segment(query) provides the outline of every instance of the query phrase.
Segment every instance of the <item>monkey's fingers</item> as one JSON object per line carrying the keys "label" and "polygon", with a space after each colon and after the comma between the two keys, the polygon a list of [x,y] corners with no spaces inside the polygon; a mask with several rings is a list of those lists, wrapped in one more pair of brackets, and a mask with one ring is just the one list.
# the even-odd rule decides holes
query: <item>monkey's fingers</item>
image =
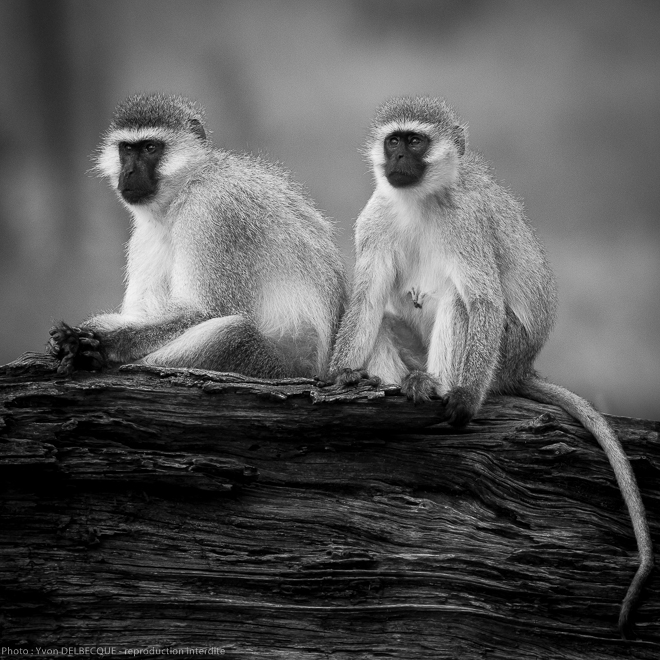
{"label": "monkey's fingers", "polygon": [[92,333],[88,333],[87,335],[79,337],[79,351],[98,351],[101,345],[99,340],[94,338],[94,336]]}
{"label": "monkey's fingers", "polygon": [[72,328],[63,322],[59,322],[49,330],[50,338],[47,344],[48,351],[55,357],[62,358],[66,355],[77,353],[79,342],[78,336],[76,329]]}
{"label": "monkey's fingers", "polygon": [[61,375],[67,376],[71,376],[74,370],[74,360],[75,354],[69,353],[63,357],[57,369],[57,373]]}
{"label": "monkey's fingers", "polygon": [[76,355],[75,366],[79,369],[95,371],[100,370],[107,365],[107,359],[101,341],[96,337],[95,333],[89,330],[79,330],[79,347]]}
{"label": "monkey's fingers", "polygon": [[81,340],[86,339],[95,340],[95,333],[90,330],[78,328],[73,328],[73,329]]}
{"label": "monkey's fingers", "polygon": [[362,369],[355,369],[345,368],[340,372],[336,378],[335,383],[342,388],[351,387],[361,384],[366,384],[378,387],[381,383],[381,379],[376,376],[370,376],[366,370]]}
{"label": "monkey's fingers", "polygon": [[54,339],[60,341],[73,336],[77,337],[80,333],[80,329],[70,326],[64,322],[60,321],[55,324],[49,331],[49,335]]}
{"label": "monkey's fingers", "polygon": [[455,387],[444,397],[445,401],[446,420],[450,425],[458,428],[466,426],[475,415],[479,407],[478,403],[470,392],[466,388],[460,387]]}
{"label": "monkey's fingers", "polygon": [[77,351],[69,342],[63,345],[58,345],[52,348],[51,355],[59,359],[60,363],[57,369],[57,373],[61,375],[70,376],[75,370],[75,362]]}
{"label": "monkey's fingers", "polygon": [[404,379],[401,386],[401,392],[410,400],[416,404],[422,402],[430,401],[433,398],[437,398],[437,393],[438,383],[434,378],[424,371],[416,370],[409,373]]}
{"label": "monkey's fingers", "polygon": [[355,369],[345,368],[330,375],[328,380],[317,380],[316,386],[327,390],[330,392],[335,392],[340,393],[348,389],[360,386],[380,387],[381,383],[381,379],[376,376],[370,376],[365,369]]}
{"label": "monkey's fingers", "polygon": [[84,370],[97,371],[101,370],[108,364],[102,352],[90,350],[88,351],[84,351],[76,356],[80,364],[84,364],[84,367],[79,367],[86,369]]}
{"label": "monkey's fingers", "polygon": [[333,380],[324,380],[318,377],[314,377],[315,382],[315,386],[319,388],[326,388],[331,386],[335,384]]}
{"label": "monkey's fingers", "polygon": [[61,360],[57,370],[58,374],[70,376],[76,369],[91,370],[99,370],[106,365],[106,361],[101,344],[92,331],[70,326],[63,322],[59,322],[49,330],[50,338],[47,347],[48,353]]}
{"label": "monkey's fingers", "polygon": [[61,347],[59,343],[55,339],[51,337],[51,339],[47,342],[46,347],[47,352],[54,357],[58,357]]}

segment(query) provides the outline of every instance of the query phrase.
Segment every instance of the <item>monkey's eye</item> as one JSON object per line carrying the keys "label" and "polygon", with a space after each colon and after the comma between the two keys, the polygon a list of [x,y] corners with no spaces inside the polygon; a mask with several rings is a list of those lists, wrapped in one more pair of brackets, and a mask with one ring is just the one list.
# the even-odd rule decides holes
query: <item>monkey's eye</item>
{"label": "monkey's eye", "polygon": [[424,147],[427,143],[427,138],[421,135],[415,134],[411,134],[408,139],[408,144],[411,148],[415,149],[419,149]]}
{"label": "monkey's eye", "polygon": [[151,154],[155,152],[157,148],[156,144],[153,142],[146,142],[144,146],[144,150],[148,153]]}
{"label": "monkey's eye", "polygon": [[399,145],[400,139],[399,137],[395,136],[390,136],[386,141],[387,146],[391,148],[395,148]]}

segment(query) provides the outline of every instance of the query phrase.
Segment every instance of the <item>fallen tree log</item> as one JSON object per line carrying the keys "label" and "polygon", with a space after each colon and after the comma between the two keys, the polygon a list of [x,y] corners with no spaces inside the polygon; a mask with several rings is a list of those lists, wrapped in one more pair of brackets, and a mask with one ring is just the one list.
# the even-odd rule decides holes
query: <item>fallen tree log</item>
{"label": "fallen tree log", "polygon": [[[4,657],[28,651],[34,657],[113,648],[118,653],[216,655],[232,658],[342,659],[399,658],[660,658],[660,580],[655,573],[635,618],[638,640],[621,641],[616,626],[619,606],[638,564],[630,522],[610,467],[593,438],[571,418],[555,408],[512,397],[492,398],[470,426],[457,432],[442,423],[439,404],[412,405],[393,388],[380,389],[367,384],[347,393],[306,380],[266,381],[197,370],[148,368],[129,365],[114,371],[57,376],[51,357],[30,353],[0,370],[0,470],[3,490],[0,512],[0,637]],[[645,500],[654,539],[660,538],[660,423],[610,416],[629,456]]]}

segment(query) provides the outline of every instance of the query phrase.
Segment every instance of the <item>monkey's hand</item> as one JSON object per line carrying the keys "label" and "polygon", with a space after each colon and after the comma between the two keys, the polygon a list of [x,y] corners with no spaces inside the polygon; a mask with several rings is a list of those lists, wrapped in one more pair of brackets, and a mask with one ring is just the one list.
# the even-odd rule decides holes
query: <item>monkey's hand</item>
{"label": "monkey's hand", "polygon": [[344,368],[337,376],[335,380],[336,384],[343,387],[349,387],[364,383],[376,386],[380,385],[381,380],[378,376],[371,377],[365,369],[356,369]]}
{"label": "monkey's hand", "polygon": [[451,426],[458,427],[463,427],[467,425],[478,411],[479,407],[479,402],[474,395],[467,388],[459,387],[453,388],[442,398],[446,414],[446,420]]}
{"label": "monkey's hand", "polygon": [[60,361],[57,371],[60,374],[70,376],[74,370],[99,370],[107,364],[101,344],[92,331],[70,326],[63,322],[59,322],[49,331],[50,339],[47,345],[48,352]]}
{"label": "monkey's hand", "polygon": [[330,375],[329,381],[321,382],[317,383],[319,387],[334,387],[339,390],[350,388],[361,384],[365,384],[377,387],[381,384],[381,379],[376,376],[371,377],[365,369],[356,369],[344,368]]}
{"label": "monkey's hand", "polygon": [[416,404],[422,402],[430,401],[433,398],[438,398],[437,394],[438,382],[429,374],[420,370],[416,370],[409,373],[403,380],[401,386],[401,392],[410,400]]}

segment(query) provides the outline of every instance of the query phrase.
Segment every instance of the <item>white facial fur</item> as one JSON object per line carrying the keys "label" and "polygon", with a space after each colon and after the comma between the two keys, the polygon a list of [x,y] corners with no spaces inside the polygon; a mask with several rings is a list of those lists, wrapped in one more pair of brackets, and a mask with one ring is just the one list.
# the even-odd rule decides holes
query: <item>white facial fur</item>
{"label": "white facial fur", "polygon": [[[377,130],[373,144],[368,153],[372,165],[377,187],[382,192],[387,192],[393,196],[401,195],[407,198],[412,197],[425,197],[431,194],[436,194],[440,191],[453,185],[458,177],[458,154],[455,144],[445,136],[440,134],[435,126],[426,122],[396,120],[383,125]],[[386,159],[383,146],[385,138],[392,133],[397,131],[418,133],[429,138],[430,146],[424,157],[427,168],[420,183],[404,188],[394,188],[387,180],[384,173]]]}
{"label": "white facial fur", "polygon": [[126,142],[130,143],[151,140],[165,142],[166,148],[158,169],[160,176],[164,178],[175,176],[194,164],[205,151],[197,137],[165,128],[142,127],[133,129],[120,129],[113,131],[107,135],[102,145],[96,161],[96,168],[99,173],[109,179],[113,189],[117,186],[121,167],[118,149],[120,142]]}

